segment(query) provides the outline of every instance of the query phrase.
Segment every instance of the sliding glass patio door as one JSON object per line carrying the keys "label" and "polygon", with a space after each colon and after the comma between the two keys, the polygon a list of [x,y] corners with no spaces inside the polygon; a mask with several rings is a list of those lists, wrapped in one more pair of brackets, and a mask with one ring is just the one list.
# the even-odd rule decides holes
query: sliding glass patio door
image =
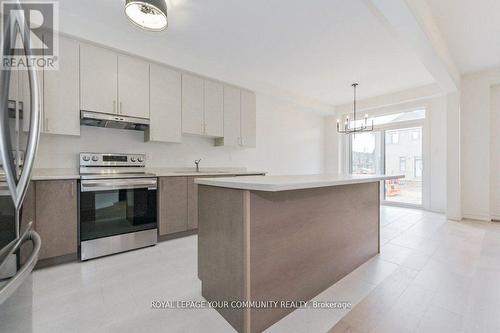
{"label": "sliding glass patio door", "polygon": [[390,116],[392,117],[388,122],[389,116],[383,116],[373,119],[380,122],[375,131],[355,134],[350,134],[349,145],[349,171],[354,174],[372,174],[405,175],[404,179],[386,181],[381,189],[381,200],[388,204],[422,206],[423,202],[422,196],[423,192],[423,174],[424,164],[422,147],[423,123],[425,116],[425,111],[419,110]]}
{"label": "sliding glass patio door", "polygon": [[385,135],[384,163],[385,167],[385,173],[389,175],[397,175],[401,174],[405,176],[405,179],[392,180],[386,181],[385,186],[384,197],[385,201],[399,203],[415,205],[422,205],[422,180],[423,170],[422,147],[422,127],[415,127],[411,128],[405,128],[386,130]]}
{"label": "sliding glass patio door", "polygon": [[356,174],[378,174],[383,173],[383,161],[382,157],[383,155],[382,132],[367,132],[365,133],[353,134],[351,140],[351,173]]}

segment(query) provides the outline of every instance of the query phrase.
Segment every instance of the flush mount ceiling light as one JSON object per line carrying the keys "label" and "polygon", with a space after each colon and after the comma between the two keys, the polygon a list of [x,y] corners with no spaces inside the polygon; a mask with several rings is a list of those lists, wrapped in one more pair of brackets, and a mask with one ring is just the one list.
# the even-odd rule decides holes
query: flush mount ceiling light
{"label": "flush mount ceiling light", "polygon": [[143,29],[151,31],[161,31],[167,28],[168,23],[167,18],[167,5],[165,0],[126,0],[125,9],[125,13],[131,22]]}

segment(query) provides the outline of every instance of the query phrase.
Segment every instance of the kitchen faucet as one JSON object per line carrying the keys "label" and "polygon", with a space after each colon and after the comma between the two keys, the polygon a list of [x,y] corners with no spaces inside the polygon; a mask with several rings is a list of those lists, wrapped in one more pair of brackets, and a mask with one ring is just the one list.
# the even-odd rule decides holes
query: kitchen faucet
{"label": "kitchen faucet", "polygon": [[199,159],[194,161],[194,162],[196,166],[196,172],[199,172],[199,163],[201,162],[201,158]]}

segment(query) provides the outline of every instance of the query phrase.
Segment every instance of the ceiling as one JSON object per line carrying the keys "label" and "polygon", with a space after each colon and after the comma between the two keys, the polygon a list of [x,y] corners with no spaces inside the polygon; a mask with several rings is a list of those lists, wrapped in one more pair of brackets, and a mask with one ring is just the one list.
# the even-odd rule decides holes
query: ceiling
{"label": "ceiling", "polygon": [[360,83],[358,91],[360,98],[375,96],[424,85],[435,81],[413,53],[397,40],[360,0],[321,0],[309,1],[287,0],[264,0],[242,1],[220,0],[169,0],[169,29],[160,33],[144,32],[131,25],[124,16],[124,0],[65,0],[60,2],[60,29],[64,32],[158,60],[168,64],[256,90],[322,104],[335,105],[351,101],[352,91],[350,85],[354,80]]}
{"label": "ceiling", "polygon": [[453,58],[461,73],[468,73],[494,67],[500,66],[500,44],[499,40],[500,32],[500,21],[499,17],[500,9],[500,1],[496,0],[427,0],[439,29],[442,33],[448,46]]}

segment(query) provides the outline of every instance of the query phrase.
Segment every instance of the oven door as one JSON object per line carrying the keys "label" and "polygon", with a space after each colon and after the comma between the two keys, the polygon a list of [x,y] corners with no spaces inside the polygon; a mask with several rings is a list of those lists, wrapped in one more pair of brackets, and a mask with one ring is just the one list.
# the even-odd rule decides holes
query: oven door
{"label": "oven door", "polygon": [[108,179],[82,180],[80,184],[79,203],[79,234],[80,242],[106,237],[125,234],[157,228],[157,178],[130,178],[128,179]]}

